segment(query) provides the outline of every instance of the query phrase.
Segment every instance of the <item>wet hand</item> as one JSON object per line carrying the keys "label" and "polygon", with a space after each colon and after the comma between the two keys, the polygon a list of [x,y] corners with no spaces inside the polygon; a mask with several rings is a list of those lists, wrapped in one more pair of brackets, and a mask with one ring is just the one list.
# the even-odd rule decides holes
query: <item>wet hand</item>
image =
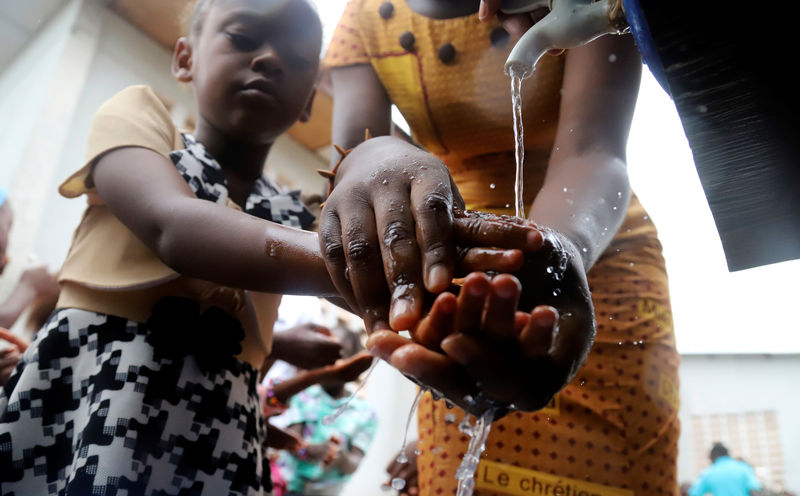
{"label": "wet hand", "polygon": [[466,278],[458,296],[446,292],[438,296],[429,314],[414,331],[411,340],[390,332],[376,332],[367,343],[371,351],[420,384],[431,388],[470,413],[479,415],[488,408],[513,406],[519,409],[530,411],[542,408],[569,382],[585,359],[594,334],[594,321],[583,322],[572,313],[578,305],[567,301],[553,302],[561,305],[562,313],[547,304],[536,303],[530,313],[517,311],[522,293],[519,281],[512,275],[501,275],[490,280],[485,274],[475,273]]}
{"label": "wet hand", "polygon": [[[432,155],[399,139],[383,137],[369,140],[356,147],[342,162],[337,174],[335,187],[327,200],[321,216],[319,232],[320,242],[328,270],[337,289],[351,308],[364,318],[369,332],[377,328],[409,329],[422,316],[424,292],[439,293],[448,287],[457,270],[456,232],[460,230],[468,241],[465,246],[499,246],[512,249],[529,249],[528,235],[540,244],[534,226],[502,223],[507,243],[501,245],[473,242],[475,238],[488,238],[493,231],[485,218],[475,216],[458,219],[457,212],[463,211],[463,201],[445,165]],[[494,258],[505,263],[509,261],[501,255]],[[517,235],[508,241],[509,232]],[[374,276],[383,273],[384,278]]]}

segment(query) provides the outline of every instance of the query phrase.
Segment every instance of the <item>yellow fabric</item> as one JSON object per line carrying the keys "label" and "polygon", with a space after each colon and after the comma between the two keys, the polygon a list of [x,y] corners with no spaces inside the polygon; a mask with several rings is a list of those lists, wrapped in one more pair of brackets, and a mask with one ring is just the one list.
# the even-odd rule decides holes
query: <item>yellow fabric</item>
{"label": "yellow fabric", "polygon": [[[181,134],[172,121],[169,112],[150,87],[132,86],[115,95],[98,110],[90,129],[85,164],[59,187],[59,192],[69,199],[86,194],[88,204],[59,275],[62,290],[57,304],[59,308],[77,308],[121,317],[139,322],[147,321],[154,303],[165,296],[181,296],[195,299],[207,306],[218,306],[240,319],[246,331],[242,354],[237,357],[259,368],[271,349],[273,323],[277,317],[278,295],[249,294],[245,291],[182,276],[167,266],[118,219],[103,203],[92,184],[91,168],[102,155],[121,147],[142,147],[160,154],[168,160],[171,151],[185,148]],[[227,207],[241,209],[229,200]],[[252,299],[259,305],[254,307]]]}
{"label": "yellow fabric", "polygon": [[[637,198],[633,198],[621,230],[588,275],[598,324],[597,338],[586,364],[549,407],[535,413],[514,412],[493,424],[484,456],[493,469],[512,473],[515,468],[553,475],[564,481],[574,480],[606,487],[595,494],[677,495],[676,466],[678,434],[678,354],[675,347],[666,271],[656,230]],[[350,0],[336,31],[324,62],[332,68],[370,62],[391,98],[407,119],[417,141],[446,162],[469,208],[512,214],[514,166],[510,81],[501,72],[511,46],[492,47],[488,36],[497,24],[481,24],[475,15],[446,20],[433,20],[412,12],[404,0],[392,0],[394,16],[383,20],[378,11],[384,0]],[[545,174],[556,131],[564,58],[542,58],[532,78],[523,83],[523,111],[525,130],[525,204],[530,205]],[[456,427],[463,413],[425,395],[419,405],[419,480],[421,496],[456,493],[455,473],[469,441]],[[479,481],[488,464],[479,465],[476,495],[517,494],[511,490]],[[438,60],[437,49],[447,41],[456,47],[457,57],[450,65]],[[404,51],[397,40],[404,31],[413,32],[417,48],[412,52]],[[544,495],[544,486],[525,494]]]}
{"label": "yellow fabric", "polygon": [[[371,63],[393,102],[405,117],[416,141],[447,164],[463,195],[476,200],[469,208],[502,208],[514,198],[513,182],[504,180],[514,168],[512,113],[509,78],[502,76],[504,63],[513,45],[510,40],[500,46],[493,46],[489,35],[500,26],[497,22],[483,23],[478,20],[477,14],[449,20],[430,19],[411,10],[404,1],[393,1],[394,13],[390,19],[384,19],[379,15],[380,0],[351,0],[346,7],[325,56],[324,64],[332,69],[362,63]],[[525,143],[527,157],[525,167],[526,184],[539,184],[549,156],[557,125],[564,58],[548,56],[541,59],[532,77],[523,84]],[[456,50],[455,60],[449,64],[442,63],[437,54],[439,47],[450,42]],[[406,31],[414,34],[416,50],[408,52],[400,45],[399,38]],[[534,199],[535,188],[529,188],[525,193],[527,205]],[[476,175],[476,164],[482,171]]]}

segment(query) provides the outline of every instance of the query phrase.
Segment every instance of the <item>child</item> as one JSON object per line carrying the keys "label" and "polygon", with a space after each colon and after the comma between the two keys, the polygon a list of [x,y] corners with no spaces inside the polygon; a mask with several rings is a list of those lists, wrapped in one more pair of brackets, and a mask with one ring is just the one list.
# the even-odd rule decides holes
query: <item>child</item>
{"label": "child", "polygon": [[193,12],[190,34],[176,43],[171,71],[179,81],[192,84],[199,113],[195,135],[181,134],[150,87],[128,87],[100,107],[89,135],[86,165],[59,187],[62,195],[72,198],[85,194],[89,203],[59,276],[62,288],[55,312],[25,354],[0,395],[0,494],[62,494],[262,494],[270,492],[269,466],[263,443],[266,431],[256,391],[259,367],[271,350],[270,292],[334,296],[335,291],[322,258],[316,234],[295,228],[308,226],[312,218],[294,194],[282,195],[261,174],[272,143],[296,121],[308,115],[318,68],[322,33],[315,9],[309,0],[199,0]]}
{"label": "child", "polygon": [[[343,344],[345,356],[351,358],[341,362],[354,364],[346,368],[333,366],[317,371],[313,370],[301,373],[300,377],[313,374],[315,384],[292,397],[287,410],[273,420],[274,424],[296,432],[305,442],[299,449],[292,452],[283,451],[277,462],[281,475],[287,482],[288,495],[323,496],[334,496],[338,494],[358,467],[374,437],[377,430],[377,417],[374,408],[367,402],[357,397],[347,402],[351,394],[345,386],[367,368],[371,362],[364,353],[358,353],[363,348],[358,335],[340,326],[336,331]],[[337,416],[336,411],[346,403],[346,406]],[[283,384],[275,385],[276,390]]]}
{"label": "child", "polygon": [[[200,0],[193,11],[191,31],[175,45],[172,70],[178,80],[192,85],[199,111],[195,136],[180,133],[151,89],[140,86],[127,88],[105,103],[96,115],[90,132],[86,165],[63,184],[59,191],[68,198],[87,194],[88,205],[60,275],[62,289],[57,308],[0,394],[0,493],[31,494],[266,494],[272,487],[263,444],[266,429],[256,396],[257,370],[270,350],[269,326],[259,331],[259,317],[248,293],[240,289],[334,295],[333,287],[320,257],[316,235],[295,228],[308,226],[312,217],[294,194],[282,195],[261,174],[273,140],[308,113],[318,70],[322,26],[310,1],[242,0]],[[256,303],[267,297],[253,293]]]}

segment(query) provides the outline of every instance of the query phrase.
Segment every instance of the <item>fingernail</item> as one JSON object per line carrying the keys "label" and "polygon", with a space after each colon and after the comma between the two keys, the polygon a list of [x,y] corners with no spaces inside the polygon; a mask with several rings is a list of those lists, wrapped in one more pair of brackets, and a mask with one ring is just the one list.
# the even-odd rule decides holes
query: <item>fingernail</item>
{"label": "fingernail", "polygon": [[532,317],[535,325],[540,328],[545,328],[552,329],[555,325],[557,317],[554,312],[543,312]]}
{"label": "fingernail", "polygon": [[391,314],[390,321],[395,321],[400,318],[408,315],[412,311],[412,307],[411,302],[406,299],[395,299],[391,306]]}
{"label": "fingernail", "polygon": [[484,0],[481,0],[479,10],[479,18],[481,21],[485,20],[488,14],[487,7],[487,6]]}
{"label": "fingernail", "polygon": [[428,276],[428,288],[433,292],[437,292],[445,290],[450,283],[450,279],[448,271],[444,264],[439,263],[433,265],[429,271]]}
{"label": "fingernail", "polygon": [[527,234],[526,241],[526,250],[537,250],[541,248],[542,242],[542,237],[541,233],[537,230],[532,230]]}

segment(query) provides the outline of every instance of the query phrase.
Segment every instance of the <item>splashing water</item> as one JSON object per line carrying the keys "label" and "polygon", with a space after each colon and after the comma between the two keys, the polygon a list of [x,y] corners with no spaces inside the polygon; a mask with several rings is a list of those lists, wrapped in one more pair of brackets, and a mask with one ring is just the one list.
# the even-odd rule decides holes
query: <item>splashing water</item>
{"label": "splashing water", "polygon": [[323,417],[322,422],[323,425],[331,425],[343,413],[350,403],[365,385],[373,370],[379,362],[378,360],[374,360],[370,366],[361,382],[346,400],[346,401],[337,408],[337,410],[330,414]]}
{"label": "splashing water", "polygon": [[[471,496],[475,487],[474,478],[474,474],[478,466],[481,455],[485,449],[485,445],[495,414],[495,410],[491,409],[485,412],[476,421],[475,425],[471,426],[469,422],[469,415],[465,415],[466,427],[461,431],[471,437],[468,449],[462,460],[462,462],[456,472],[456,478],[458,482],[457,496]],[[465,426],[463,421],[459,427]]]}
{"label": "splashing water", "polygon": [[405,448],[407,440],[408,433],[413,416],[418,404],[421,397],[425,391],[421,387],[412,403],[411,409],[410,409],[405,428],[403,439],[400,450],[400,452],[396,459],[396,462],[403,464],[408,462],[408,458],[405,453]]}
{"label": "splashing water", "polygon": [[522,118],[522,104],[521,89],[522,81],[525,76],[525,74],[512,67],[510,71],[511,85],[511,94],[513,113],[515,148],[516,169],[515,182],[515,200],[516,216],[523,219],[525,215],[523,196],[523,177],[524,151],[524,128]]}

